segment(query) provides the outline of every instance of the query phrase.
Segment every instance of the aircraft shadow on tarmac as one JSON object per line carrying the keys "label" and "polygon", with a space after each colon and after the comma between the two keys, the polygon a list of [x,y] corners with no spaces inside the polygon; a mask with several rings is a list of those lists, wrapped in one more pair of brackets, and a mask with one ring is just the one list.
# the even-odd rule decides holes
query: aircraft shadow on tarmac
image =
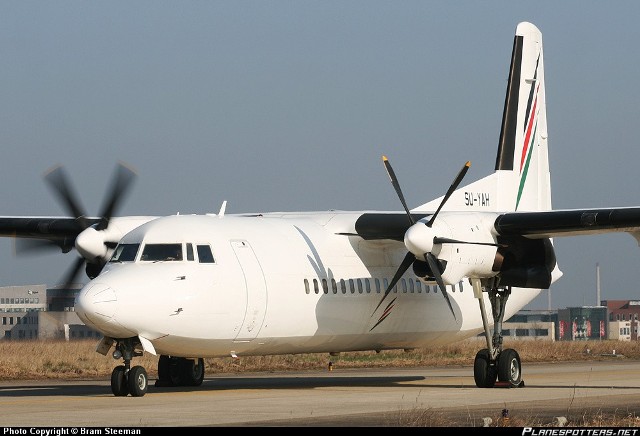
{"label": "aircraft shadow on tarmac", "polygon": [[[155,379],[149,379],[148,395],[157,392],[181,392],[227,390],[254,389],[308,389],[324,387],[373,386],[389,386],[403,382],[411,382],[426,379],[422,376],[339,377],[314,377],[310,376],[292,377],[280,377],[276,376],[267,378],[259,377],[226,377],[218,378],[214,377],[205,379],[201,386],[189,387],[182,386],[166,387],[158,387],[154,386]],[[4,397],[57,396],[91,396],[112,395],[109,385],[101,380],[74,381],[69,384],[57,380],[41,384],[35,384],[15,385],[0,387],[0,396]]]}
{"label": "aircraft shadow on tarmac", "polygon": [[[285,377],[276,376],[272,377],[211,377],[206,379],[201,386],[193,387],[154,387],[154,379],[149,380],[148,394],[159,393],[251,389],[309,389],[327,387],[362,387],[369,386],[390,387],[407,382],[413,382],[411,386],[421,389],[426,388],[467,389],[472,388],[476,389],[475,385],[469,384],[453,384],[431,383],[426,382],[427,377],[421,376],[297,376]],[[0,396],[5,397],[73,396],[95,396],[112,395],[109,385],[103,380],[74,380],[68,384],[58,381],[36,384],[15,385],[0,387]],[[586,385],[536,385],[528,386],[522,389],[597,389],[622,391],[627,390],[637,390],[638,386],[618,386],[604,385],[600,386]],[[424,381],[422,384],[414,382]],[[444,377],[436,377],[440,380]]]}

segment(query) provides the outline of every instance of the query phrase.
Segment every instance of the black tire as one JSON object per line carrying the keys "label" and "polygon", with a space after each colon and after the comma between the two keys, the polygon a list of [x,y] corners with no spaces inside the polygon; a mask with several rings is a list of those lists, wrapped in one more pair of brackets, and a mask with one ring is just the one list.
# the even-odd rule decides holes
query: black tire
{"label": "black tire", "polygon": [[505,349],[500,354],[498,358],[498,380],[502,382],[507,382],[513,387],[518,387],[522,381],[521,362],[519,355],[514,349]]}
{"label": "black tire", "polygon": [[148,387],[148,378],[146,370],[141,366],[135,366],[129,370],[128,377],[127,376],[130,394],[134,397],[140,397],[144,396],[147,391]]}
{"label": "black tire", "polygon": [[497,371],[495,365],[491,364],[488,349],[481,349],[476,355],[474,362],[474,379],[477,387],[482,388],[492,388],[495,384],[497,376]]}
{"label": "black tire", "polygon": [[129,393],[129,388],[126,375],[125,374],[125,365],[121,365],[114,368],[111,375],[111,389],[114,396],[127,396]]}
{"label": "black tire", "polygon": [[156,386],[165,387],[174,386],[174,384],[171,377],[170,358],[168,355],[161,355],[158,361],[158,378],[155,384]]}
{"label": "black tire", "polygon": [[183,386],[184,384],[181,375],[181,362],[182,358],[173,357],[169,356],[168,360],[169,364],[169,381],[171,386]]}
{"label": "black tire", "polygon": [[180,378],[182,385],[187,386],[200,386],[204,379],[204,362],[203,358],[192,359],[180,358]]}

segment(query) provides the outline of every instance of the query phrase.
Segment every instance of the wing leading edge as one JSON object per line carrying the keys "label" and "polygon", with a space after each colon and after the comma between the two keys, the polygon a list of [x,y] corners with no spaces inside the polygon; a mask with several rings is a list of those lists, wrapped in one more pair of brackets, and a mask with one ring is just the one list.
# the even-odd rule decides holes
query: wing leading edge
{"label": "wing leading edge", "polygon": [[619,207],[617,208],[600,208],[523,212],[512,212],[499,215],[495,221],[494,227],[499,236],[522,236],[533,239],[601,234],[605,233],[622,232],[630,233],[640,242],[640,207]]}
{"label": "wing leading edge", "polygon": [[[597,208],[523,212],[511,212],[499,214],[495,220],[494,225],[495,232],[499,236],[521,236],[531,239],[535,239],[623,232],[629,233],[640,241],[640,207],[619,207],[615,208]],[[402,241],[405,233],[411,225],[408,221],[405,213],[364,213],[357,220],[355,224],[355,235],[359,236],[366,240],[381,240],[386,239],[398,241]],[[412,217],[417,221],[430,215],[422,213],[412,213]]]}
{"label": "wing leading edge", "polygon": [[[76,237],[84,230],[82,224],[78,218],[64,217],[0,217],[0,237],[24,238],[48,241],[55,245],[59,246],[63,252],[67,252],[74,247]],[[85,223],[89,225],[94,225],[100,222],[100,218],[92,218],[82,217]]]}

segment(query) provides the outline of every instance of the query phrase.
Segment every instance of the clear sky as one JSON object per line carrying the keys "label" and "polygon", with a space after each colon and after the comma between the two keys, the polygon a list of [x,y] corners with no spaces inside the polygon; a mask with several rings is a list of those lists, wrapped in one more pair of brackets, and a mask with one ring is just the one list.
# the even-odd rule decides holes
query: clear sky
{"label": "clear sky", "polygon": [[[45,170],[62,163],[71,175],[88,215],[97,215],[116,161],[124,161],[137,170],[138,178],[119,215],[154,215],[217,212],[223,200],[228,200],[227,213],[340,209],[402,210],[379,157],[389,156],[411,208],[442,195],[466,160],[473,162],[465,184],[493,172],[514,32],[518,21],[530,21],[542,30],[544,46],[548,124],[554,208],[640,206],[638,185],[640,74],[640,3],[635,1],[347,1],[20,1],[0,1],[0,148],[0,215],[66,215],[43,181]],[[596,304],[596,263],[600,264],[602,299],[640,299],[636,273],[640,268],[640,248],[628,233],[555,239],[558,261],[564,276],[552,288],[551,307]],[[76,257],[75,252],[16,259],[11,240],[0,240],[0,286],[57,282]],[[528,308],[547,308],[547,294],[536,299]]]}

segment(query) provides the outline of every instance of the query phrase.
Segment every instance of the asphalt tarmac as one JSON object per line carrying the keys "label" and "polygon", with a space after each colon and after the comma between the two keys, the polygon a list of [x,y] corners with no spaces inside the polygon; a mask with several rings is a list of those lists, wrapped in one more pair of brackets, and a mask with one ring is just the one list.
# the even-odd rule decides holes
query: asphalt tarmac
{"label": "asphalt tarmac", "polygon": [[281,372],[208,375],[201,386],[186,388],[154,387],[152,379],[147,394],[142,397],[113,397],[109,380],[37,380],[0,382],[0,424],[7,427],[111,427],[134,428],[144,427],[257,426],[405,427],[412,426],[450,426],[479,427],[490,417],[494,426],[499,422],[505,409],[509,419],[526,419],[542,425],[553,424],[559,415],[571,419],[604,413],[615,413],[619,416],[640,416],[640,361],[631,361],[620,357],[598,362],[522,364],[524,387],[480,389],[475,386],[472,367],[450,367],[367,369],[341,369],[338,365],[330,371]]}

